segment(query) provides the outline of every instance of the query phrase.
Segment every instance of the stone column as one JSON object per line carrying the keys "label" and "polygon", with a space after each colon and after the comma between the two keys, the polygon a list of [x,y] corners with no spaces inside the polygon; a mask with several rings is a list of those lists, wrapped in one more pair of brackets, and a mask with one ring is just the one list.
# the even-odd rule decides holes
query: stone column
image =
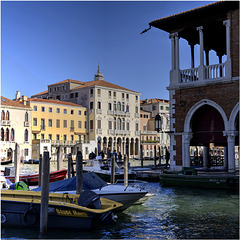
{"label": "stone column", "polygon": [[223,22],[223,23],[226,27],[226,49],[227,59],[225,65],[225,71],[226,77],[231,77],[232,74],[231,69],[231,63],[230,46],[230,21],[229,19],[224,21]]}
{"label": "stone column", "polygon": [[193,133],[183,133],[182,138],[182,167],[190,167],[190,141],[193,135],[191,134]]}
{"label": "stone column", "polygon": [[224,135],[225,136],[227,137],[228,147],[228,172],[235,172],[235,132],[233,131],[228,131],[230,132],[225,132]]}
{"label": "stone column", "polygon": [[196,46],[192,43],[189,44],[191,48],[191,68],[194,68],[195,65],[194,60],[194,46]]}
{"label": "stone column", "polygon": [[208,164],[209,149],[209,147],[207,146],[203,146],[203,167],[206,168],[207,168]]}
{"label": "stone column", "polygon": [[205,72],[204,65],[204,48],[203,33],[203,26],[199,26],[201,27],[197,27],[197,29],[199,32],[199,36],[200,52],[200,64],[198,68],[199,74],[199,80],[201,80],[205,79],[205,77],[204,70]]}
{"label": "stone column", "polygon": [[230,19],[223,21],[223,23],[226,27],[226,49],[227,59],[228,61],[231,57],[230,56]]}
{"label": "stone column", "polygon": [[228,167],[228,148],[226,147],[224,147],[224,169],[226,169],[227,171]]}
{"label": "stone column", "polygon": [[171,39],[171,70],[175,70],[175,37],[174,39],[175,34],[169,34],[169,38]]}
{"label": "stone column", "polygon": [[179,68],[179,40],[178,33],[175,33],[175,62],[176,66],[175,66],[178,71]]}

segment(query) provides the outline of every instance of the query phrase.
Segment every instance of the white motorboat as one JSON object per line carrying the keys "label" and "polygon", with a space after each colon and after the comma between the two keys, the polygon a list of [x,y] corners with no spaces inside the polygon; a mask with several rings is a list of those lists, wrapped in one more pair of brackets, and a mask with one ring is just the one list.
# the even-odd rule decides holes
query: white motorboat
{"label": "white motorboat", "polygon": [[[111,176],[111,160],[104,160],[99,156],[95,158],[97,159],[92,159],[87,161],[85,165],[83,167],[83,171],[86,172],[93,172],[95,173],[106,182],[110,182]],[[121,164],[115,163],[115,180],[124,178],[124,172],[123,163]],[[128,178],[130,179],[134,179],[136,176],[135,172],[130,169],[128,171]]]}
{"label": "white motorboat", "polygon": [[[121,184],[108,184],[100,178],[93,172],[83,173],[83,190],[90,190],[96,193],[100,196],[123,204],[124,205],[116,210],[118,211],[122,211],[126,209],[142,198],[145,197],[148,192],[143,189],[144,188],[139,188],[131,186],[125,186]],[[63,193],[76,194],[76,177],[71,178],[49,184],[49,192]],[[42,188],[35,188],[37,189],[32,189],[32,191],[40,191]]]}

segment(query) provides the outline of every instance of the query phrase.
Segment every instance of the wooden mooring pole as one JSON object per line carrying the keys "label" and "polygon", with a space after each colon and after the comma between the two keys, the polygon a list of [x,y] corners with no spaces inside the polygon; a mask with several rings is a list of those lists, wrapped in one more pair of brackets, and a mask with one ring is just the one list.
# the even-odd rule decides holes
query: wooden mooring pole
{"label": "wooden mooring pole", "polygon": [[40,154],[39,159],[39,175],[38,186],[40,187],[41,186],[42,172],[42,154]]}
{"label": "wooden mooring pole", "polygon": [[154,145],[154,167],[156,170],[156,145]]}
{"label": "wooden mooring pole", "polygon": [[161,167],[161,151],[159,146],[158,150],[159,148],[159,164]]}
{"label": "wooden mooring pole", "polygon": [[128,186],[128,156],[126,155],[124,155],[124,186]]}
{"label": "wooden mooring pole", "polygon": [[20,157],[20,148],[18,144],[16,142],[15,147],[15,152],[14,159],[15,175],[15,183],[18,182],[19,182],[19,173]]}
{"label": "wooden mooring pole", "polygon": [[50,165],[49,156],[49,152],[44,152],[43,157],[42,172],[41,193],[41,197],[40,216],[40,233],[45,233],[47,232],[48,216],[48,207],[49,189],[49,171]]}
{"label": "wooden mooring pole", "polygon": [[110,180],[111,184],[113,184],[115,183],[115,157],[112,153],[111,164],[111,182]]}
{"label": "wooden mooring pole", "polygon": [[72,164],[72,155],[70,152],[68,155],[68,178],[71,178],[71,174]]}
{"label": "wooden mooring pole", "polygon": [[140,152],[141,156],[140,154],[141,162],[141,168],[143,168],[143,152],[142,145],[140,145]]}
{"label": "wooden mooring pole", "polygon": [[81,194],[83,191],[83,160],[81,151],[79,151],[77,152],[76,163],[76,194]]}
{"label": "wooden mooring pole", "polygon": [[62,168],[63,157],[62,148],[63,147],[59,146],[57,152],[57,170],[61,170]]}

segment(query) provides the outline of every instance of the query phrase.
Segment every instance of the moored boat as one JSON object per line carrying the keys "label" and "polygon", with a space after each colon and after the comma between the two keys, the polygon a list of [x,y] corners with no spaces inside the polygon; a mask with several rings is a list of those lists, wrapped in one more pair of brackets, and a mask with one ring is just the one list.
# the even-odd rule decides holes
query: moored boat
{"label": "moored boat", "polygon": [[[110,182],[111,176],[111,161],[109,160],[104,160],[98,157],[96,159],[92,159],[87,161],[86,163],[83,167],[83,171],[86,172],[93,172],[95,173],[106,182]],[[124,179],[124,171],[123,167],[119,167],[118,163],[115,163],[115,180],[120,179]],[[135,179],[136,176],[135,172],[130,169],[128,171],[128,178],[131,179]]]}
{"label": "moored boat", "polygon": [[239,176],[229,175],[186,175],[181,173],[179,174],[175,174],[169,173],[167,174],[160,174],[160,181],[161,185],[166,186],[173,186],[194,187],[205,188],[222,189],[226,189],[239,190]]}
{"label": "moored boat", "polygon": [[[38,183],[39,178],[39,174],[28,174],[24,175],[19,175],[19,181],[23,181],[27,183],[27,184],[31,186],[33,185],[37,185]],[[67,174],[67,169],[62,169],[64,170],[61,170],[50,172],[49,179],[50,182],[53,182],[65,179]],[[5,178],[10,180],[13,184],[15,181],[15,176],[5,176]]]}
{"label": "moored boat", "polygon": [[[148,192],[142,187],[125,186],[121,184],[108,184],[93,172],[83,173],[83,190],[91,190],[97,194],[101,197],[109,199],[123,204],[123,206],[115,210],[117,211],[122,211],[126,209],[142,198],[145,197]],[[76,194],[76,177],[75,177],[57,182],[51,183],[49,185],[49,191],[52,192],[65,193]],[[41,191],[41,187],[31,190],[33,191]]]}
{"label": "moored boat", "polygon": [[[122,206],[122,204],[112,201],[108,199],[100,198],[97,199],[96,197],[90,198],[92,192],[88,192],[87,196],[73,194],[69,194],[49,193],[48,214],[48,228],[71,229],[91,229],[101,223],[105,224],[114,222],[114,218],[112,211],[117,208]],[[2,226],[12,226],[35,227],[39,227],[40,225],[41,192],[6,190],[1,190],[1,222]]]}

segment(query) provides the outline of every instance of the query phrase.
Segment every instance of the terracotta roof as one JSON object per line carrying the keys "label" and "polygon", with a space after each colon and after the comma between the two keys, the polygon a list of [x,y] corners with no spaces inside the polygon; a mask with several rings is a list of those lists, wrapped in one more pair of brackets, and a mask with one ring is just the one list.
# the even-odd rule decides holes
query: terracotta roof
{"label": "terracotta roof", "polygon": [[81,105],[70,102],[68,102],[57,100],[48,99],[34,98],[29,98],[28,97],[27,102],[40,102],[49,103],[63,105],[73,106],[80,107],[84,107]]}
{"label": "terracotta roof", "polygon": [[181,25],[181,23],[185,25],[192,21],[195,22],[199,18],[205,18],[210,16],[214,16],[214,14],[226,13],[228,10],[233,9],[239,8],[239,4],[238,1],[219,1],[212,3],[192,9],[172,15],[157,19],[150,22],[149,25],[163,30],[169,32],[177,28],[173,25]]}
{"label": "terracotta roof", "polygon": [[160,99],[156,98],[152,98],[154,99],[148,99],[140,100],[140,105],[146,104],[159,103],[169,103],[169,100]]}
{"label": "terracotta roof", "polygon": [[40,93],[33,95],[34,96],[40,95],[48,93],[48,90],[44,91]]}
{"label": "terracotta roof", "polygon": [[51,84],[47,86],[52,86],[64,83],[70,82],[71,83],[84,84],[84,82],[76,80],[68,79],[52,84]]}
{"label": "terracotta roof", "polygon": [[112,83],[108,82],[104,80],[92,80],[94,81],[89,81],[84,83],[84,85],[77,87],[73,89],[72,90],[72,91],[77,89],[82,88],[94,86],[100,86],[104,87],[111,88],[119,89],[128,91],[138,93],[138,92],[128,89]]}
{"label": "terracotta roof", "polygon": [[1,97],[1,105],[5,106],[9,106],[23,108],[30,108],[29,106],[23,105],[23,104],[9,99],[2,96]]}

